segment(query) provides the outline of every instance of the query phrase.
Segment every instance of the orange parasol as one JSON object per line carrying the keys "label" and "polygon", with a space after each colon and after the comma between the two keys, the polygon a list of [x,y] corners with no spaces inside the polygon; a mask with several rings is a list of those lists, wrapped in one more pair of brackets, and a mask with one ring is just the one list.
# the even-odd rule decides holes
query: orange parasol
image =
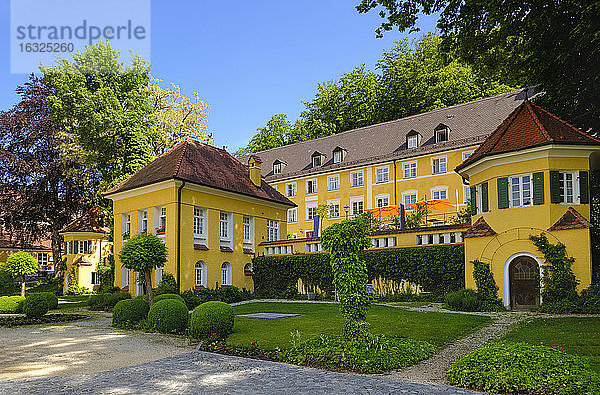
{"label": "orange parasol", "polygon": [[441,209],[454,208],[455,206],[447,199],[433,199],[431,200],[412,203],[409,205],[415,209],[425,204],[427,204],[427,209],[430,210],[436,210]]}
{"label": "orange parasol", "polygon": [[401,210],[400,206],[396,205],[391,205],[393,206],[388,206],[369,209],[365,210],[365,212],[369,212],[372,213],[374,217],[377,217],[382,218],[387,217],[400,216],[401,214]]}

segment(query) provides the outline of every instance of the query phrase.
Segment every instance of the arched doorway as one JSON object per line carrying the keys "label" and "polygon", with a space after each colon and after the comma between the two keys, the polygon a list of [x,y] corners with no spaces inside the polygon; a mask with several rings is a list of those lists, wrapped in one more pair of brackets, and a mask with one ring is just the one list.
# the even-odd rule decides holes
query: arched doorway
{"label": "arched doorway", "polygon": [[540,303],[540,270],[538,262],[530,256],[521,255],[516,257],[509,263],[510,305],[513,310],[532,310],[537,309]]}

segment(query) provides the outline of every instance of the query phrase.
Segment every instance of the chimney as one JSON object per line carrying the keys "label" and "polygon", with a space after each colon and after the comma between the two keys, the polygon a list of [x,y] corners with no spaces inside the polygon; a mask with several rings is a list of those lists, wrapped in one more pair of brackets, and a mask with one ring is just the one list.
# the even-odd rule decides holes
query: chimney
{"label": "chimney", "polygon": [[261,166],[262,160],[256,155],[251,155],[248,161],[249,172],[249,176],[254,185],[261,187]]}

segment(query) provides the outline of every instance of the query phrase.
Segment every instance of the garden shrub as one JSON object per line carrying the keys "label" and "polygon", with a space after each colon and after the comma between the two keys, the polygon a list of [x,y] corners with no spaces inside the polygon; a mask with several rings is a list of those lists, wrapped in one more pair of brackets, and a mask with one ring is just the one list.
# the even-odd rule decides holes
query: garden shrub
{"label": "garden shrub", "polygon": [[65,295],[82,295],[87,294],[90,292],[88,288],[84,286],[79,286],[76,284],[69,284],[65,292]]}
{"label": "garden shrub", "polygon": [[481,307],[481,300],[477,292],[471,289],[463,289],[458,291],[450,293],[445,296],[445,302],[451,309],[459,311],[465,311],[470,312],[479,311]]}
{"label": "garden shrub", "polygon": [[190,320],[190,327],[191,335],[195,338],[202,339],[214,334],[221,337],[227,336],[233,329],[235,316],[233,308],[229,305],[223,302],[217,301],[212,301],[201,304],[193,310]]}
{"label": "garden shrub", "polygon": [[112,325],[119,328],[125,328],[130,327],[147,318],[149,310],[148,302],[142,299],[136,299],[127,299],[119,301],[114,307],[113,310]]}
{"label": "garden shrub", "polygon": [[28,317],[40,317],[46,314],[49,310],[48,299],[44,295],[40,293],[28,295],[23,303],[23,313]]}
{"label": "garden shrub", "polygon": [[362,340],[348,340],[342,337],[333,335],[321,335],[310,339],[304,342],[293,342],[293,346],[282,353],[282,360],[299,365],[310,366],[335,370],[351,371],[361,373],[381,373],[410,366],[431,356],[437,347],[429,343],[402,337],[367,334],[366,338]]}
{"label": "garden shrub", "polygon": [[590,287],[582,291],[579,301],[578,312],[582,313],[593,314],[600,314],[600,281],[598,281],[590,286]]}
{"label": "garden shrub", "polygon": [[32,287],[27,290],[29,293],[33,293],[50,292],[56,295],[62,295],[62,291],[64,282],[64,276],[60,276],[55,278],[53,277],[48,277],[40,280],[36,282],[35,286]]}
{"label": "garden shrub", "polygon": [[0,313],[7,314],[22,313],[23,303],[25,301],[25,297],[21,296],[0,296]]}
{"label": "garden shrub", "polygon": [[48,306],[49,310],[53,310],[58,308],[58,298],[54,293],[50,292],[35,292],[28,295],[40,295],[46,299]]}
{"label": "garden shrub", "polygon": [[600,374],[591,370],[586,359],[582,357],[568,354],[563,351],[551,347],[531,345],[524,343],[499,342],[486,345],[462,358],[452,365],[447,375],[449,382],[454,385],[476,389],[494,393],[585,394],[600,393]]}
{"label": "garden shrub", "polygon": [[182,296],[189,310],[192,310],[203,303],[210,301],[221,301],[227,303],[232,303],[244,300],[248,300],[254,297],[252,293],[244,289],[240,290],[234,286],[228,286],[224,288],[189,290],[182,292],[181,296]]}
{"label": "garden shrub", "polygon": [[185,304],[185,300],[180,295],[176,294],[168,293],[164,293],[166,294],[161,294],[154,297],[154,301],[155,303],[162,300],[169,299],[174,299],[180,301],[180,302]]}
{"label": "garden shrub", "polygon": [[11,296],[19,293],[18,287],[15,284],[11,275],[7,271],[0,270],[0,296]]}
{"label": "garden shrub", "polygon": [[[465,284],[464,257],[464,245],[436,245],[430,246],[403,248],[391,248],[375,251],[366,250],[361,254],[366,263],[369,281],[380,277],[385,280],[393,281],[399,284],[404,280],[420,285],[423,290],[437,295],[441,295],[464,288]],[[262,256],[253,258],[253,277],[255,294],[260,297],[280,297],[284,295],[289,286],[296,286],[299,277],[307,287],[318,288],[327,293],[332,294],[334,289],[332,273],[329,254],[300,254],[288,256]]]}
{"label": "garden shrub", "polygon": [[110,310],[114,308],[118,302],[124,300],[131,299],[131,295],[129,293],[125,292],[118,292],[116,293],[110,294],[110,296],[106,297],[106,299],[104,309],[106,310]]}
{"label": "garden shrub", "polygon": [[107,306],[107,302],[111,295],[110,293],[101,293],[99,294],[94,294],[89,296],[88,301],[88,306],[90,310],[103,310]]}
{"label": "garden shrub", "polygon": [[187,328],[189,317],[189,312],[184,302],[177,299],[166,299],[157,301],[155,300],[148,313],[148,327],[160,333],[177,333],[182,332]]}
{"label": "garden shrub", "polygon": [[167,294],[177,294],[178,290],[177,283],[173,274],[169,273],[164,273],[161,281],[158,285],[155,291],[156,295]]}

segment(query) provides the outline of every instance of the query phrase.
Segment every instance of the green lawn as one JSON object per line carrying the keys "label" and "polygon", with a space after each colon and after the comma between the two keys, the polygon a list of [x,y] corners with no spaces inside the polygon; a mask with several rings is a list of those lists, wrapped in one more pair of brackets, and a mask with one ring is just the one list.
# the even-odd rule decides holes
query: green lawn
{"label": "green lawn", "polygon": [[570,317],[561,317],[557,318],[539,318],[518,327],[510,332],[505,336],[505,340],[520,342],[524,342],[535,345],[558,346],[563,347],[567,353],[570,353],[589,357],[591,365],[596,371],[600,372],[600,318],[596,317],[586,317],[582,318]]}
{"label": "green lawn", "polygon": [[70,296],[59,296],[58,298],[59,302],[58,309],[63,309],[78,308],[87,306],[87,302],[90,295],[72,295]]}
{"label": "green lawn", "polygon": [[[263,349],[285,348],[289,347],[292,332],[299,330],[302,340],[323,333],[340,334],[344,321],[339,312],[339,306],[335,304],[289,303],[253,303],[234,307],[235,313],[240,314],[259,312],[298,313],[300,317],[272,320],[236,318],[233,332],[227,339],[228,344],[241,345],[247,345],[256,340]],[[371,332],[404,336],[419,340],[424,340],[440,346],[452,340],[465,335],[492,321],[489,317],[460,314],[409,311],[404,309],[384,306],[372,306],[367,316]]]}

